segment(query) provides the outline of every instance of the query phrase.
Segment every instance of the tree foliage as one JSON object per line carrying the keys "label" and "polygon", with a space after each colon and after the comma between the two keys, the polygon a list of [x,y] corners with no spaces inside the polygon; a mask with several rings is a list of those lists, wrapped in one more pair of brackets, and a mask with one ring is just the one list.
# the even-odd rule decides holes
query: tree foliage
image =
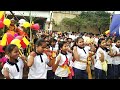
{"label": "tree foliage", "polygon": [[81,14],[72,19],[68,18],[64,18],[61,23],[63,25],[66,27],[68,27],[70,30],[71,26],[72,28],[73,26],[76,31],[80,31],[82,27],[83,28],[89,27],[92,28],[96,28],[96,30],[98,30],[101,34],[101,30],[107,29],[105,28],[108,27],[109,29],[110,19],[110,13],[108,13],[104,11],[86,11],[88,12],[83,11],[82,13],[81,11]]}

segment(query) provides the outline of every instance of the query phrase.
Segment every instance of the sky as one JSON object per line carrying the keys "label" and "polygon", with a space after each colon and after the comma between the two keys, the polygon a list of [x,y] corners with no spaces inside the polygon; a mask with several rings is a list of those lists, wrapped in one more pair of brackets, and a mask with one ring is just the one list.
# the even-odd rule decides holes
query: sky
{"label": "sky", "polygon": [[[116,14],[120,14],[120,11],[115,11],[115,13]],[[106,11],[112,13],[114,12],[114,11]]]}

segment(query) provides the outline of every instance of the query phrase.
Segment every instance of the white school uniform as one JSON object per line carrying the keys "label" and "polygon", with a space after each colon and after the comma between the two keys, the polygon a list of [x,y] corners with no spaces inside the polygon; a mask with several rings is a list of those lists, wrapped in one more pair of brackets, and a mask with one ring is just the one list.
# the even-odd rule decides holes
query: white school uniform
{"label": "white school uniform", "polygon": [[4,75],[3,71],[4,73],[4,68],[7,68],[9,72],[9,75],[10,79],[22,79],[23,77],[23,70],[24,64],[22,60],[20,60],[22,59],[18,57],[17,61],[18,60],[18,62],[16,62],[17,65],[19,69],[19,72],[18,72],[16,67],[14,63],[14,65],[12,65],[7,62],[5,63],[2,69],[2,74]]}
{"label": "white school uniform", "polygon": [[107,52],[103,50],[103,49],[99,47],[96,53],[96,59],[95,68],[100,69],[102,70],[103,68],[102,69],[102,64],[99,58],[101,55],[99,52],[102,52],[104,55],[104,60],[107,60],[108,58]]}
{"label": "white school uniform", "polygon": [[[38,55],[34,57],[34,61],[33,65],[29,68],[28,79],[46,79],[47,77],[47,71],[46,64],[48,64],[49,60],[46,54],[44,52],[42,56],[43,62],[41,62],[40,55]],[[30,57],[29,55],[28,58]]]}
{"label": "white school uniform", "polygon": [[[114,57],[113,58],[113,64],[115,65],[119,65],[120,63],[120,56],[116,56]],[[120,54],[120,48],[118,48],[114,45],[112,48],[113,50],[114,55],[117,51],[117,54]]]}
{"label": "white school uniform", "polygon": [[[53,47],[53,49],[50,45],[50,50],[55,51],[59,50],[58,49],[58,47]],[[49,67],[47,64],[46,66],[47,70],[52,70],[52,67]]]}
{"label": "white school uniform", "polygon": [[[80,59],[78,60],[87,61],[87,58],[89,53],[90,48],[87,46],[84,47],[84,50],[78,47],[77,47],[77,51],[79,56],[80,56]],[[77,61],[76,60],[74,61],[73,66],[74,68],[81,69],[81,70],[86,70],[86,66],[88,65],[86,63],[83,63],[83,62]],[[85,51],[84,51],[85,50]],[[86,52],[86,53],[85,52]]]}
{"label": "white school uniform", "polygon": [[66,57],[67,56],[69,64],[69,66],[73,67],[72,66],[72,62],[73,64],[72,59],[73,59],[72,54],[71,54],[67,52],[67,54],[66,56],[64,55],[60,53],[58,55],[56,58],[55,64],[56,64],[58,60],[58,57],[60,54],[61,58],[61,59],[57,68],[55,72],[55,75],[61,77],[68,77],[68,73],[69,74],[67,69],[65,69],[61,67],[64,63],[66,61]]}
{"label": "white school uniform", "polygon": [[[110,56],[110,55],[108,54],[109,52],[107,52],[107,64],[113,64],[113,57]],[[111,48],[113,50],[112,48]],[[113,46],[112,46],[113,47]]]}

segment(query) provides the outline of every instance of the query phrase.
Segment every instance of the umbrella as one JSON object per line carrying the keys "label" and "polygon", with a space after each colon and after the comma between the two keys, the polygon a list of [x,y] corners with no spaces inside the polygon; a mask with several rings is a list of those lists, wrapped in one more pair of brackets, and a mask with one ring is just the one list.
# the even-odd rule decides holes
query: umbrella
{"label": "umbrella", "polygon": [[11,43],[12,44],[14,44],[18,46],[18,48],[22,48],[21,47],[25,49],[29,44],[30,42],[25,38],[27,37],[20,36],[16,36],[18,37],[14,37],[16,38],[12,40]]}
{"label": "umbrella", "polygon": [[13,35],[12,35],[9,33],[5,33],[2,38],[1,43],[2,46],[5,46],[11,43],[11,42],[14,38]]}
{"label": "umbrella", "polygon": [[4,46],[0,45],[0,52],[4,52],[3,47]]}

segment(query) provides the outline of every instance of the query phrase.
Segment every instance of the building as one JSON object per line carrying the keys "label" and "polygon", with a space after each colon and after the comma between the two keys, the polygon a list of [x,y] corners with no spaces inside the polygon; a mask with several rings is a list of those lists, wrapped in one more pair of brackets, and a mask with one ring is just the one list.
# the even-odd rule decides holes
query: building
{"label": "building", "polygon": [[[29,22],[30,22],[30,18],[32,17],[32,21],[34,21],[34,23],[39,23],[41,27],[41,29],[48,29],[48,25],[49,23],[47,22],[50,22],[50,11],[12,11],[15,16],[16,16],[18,20],[23,19],[24,19]],[[6,11],[6,14],[9,19],[13,18],[13,16],[11,12],[10,11]],[[15,19],[16,19],[16,18],[15,17]]]}
{"label": "building", "polygon": [[54,23],[58,24],[63,20],[61,19],[68,18],[73,18],[77,16],[75,15],[78,15],[82,12],[80,11],[52,11],[52,19],[56,22]]}

